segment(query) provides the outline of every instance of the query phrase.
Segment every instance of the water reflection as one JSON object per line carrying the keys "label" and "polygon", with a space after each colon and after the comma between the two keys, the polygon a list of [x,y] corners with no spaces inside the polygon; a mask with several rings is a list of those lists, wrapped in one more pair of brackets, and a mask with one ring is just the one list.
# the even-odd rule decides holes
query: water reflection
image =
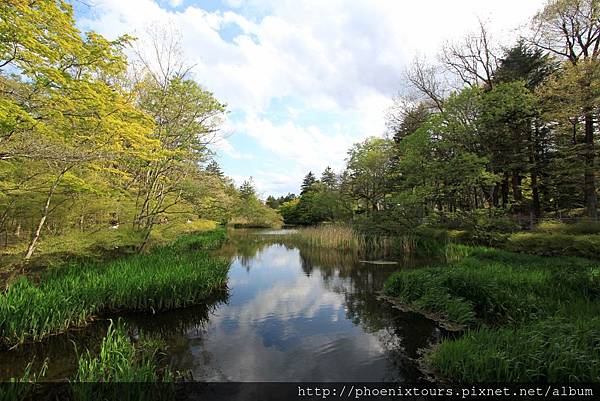
{"label": "water reflection", "polygon": [[227,252],[234,258],[229,277],[229,298],[226,304],[218,306],[201,335],[187,336],[189,341],[185,368],[190,369],[195,380],[272,381],[327,381],[331,380],[366,381],[413,381],[420,378],[411,359],[419,349],[436,340],[440,333],[432,323],[415,315],[400,312],[377,299],[377,293],[390,273],[398,267],[361,265],[357,260],[348,255],[297,248],[287,245],[284,239],[272,238],[268,239],[245,231],[234,237]]}
{"label": "water reflection", "polygon": [[[158,314],[133,314],[122,316],[134,330],[164,339],[167,343],[171,366],[177,370],[191,374],[196,381],[415,381],[421,377],[412,360],[420,349],[439,339],[440,332],[433,323],[416,315],[398,311],[376,298],[385,280],[399,266],[363,265],[352,256],[329,251],[299,248],[287,243],[279,233],[259,234],[255,231],[237,230],[219,253],[232,259],[227,291],[216,294],[207,302],[199,306]],[[96,349],[106,331],[106,322],[100,321],[85,330],[54,338],[44,343],[1,354],[0,377],[18,376],[35,354],[40,364],[47,355],[50,359],[49,380],[71,376],[76,366],[75,343],[80,351],[86,348]]]}

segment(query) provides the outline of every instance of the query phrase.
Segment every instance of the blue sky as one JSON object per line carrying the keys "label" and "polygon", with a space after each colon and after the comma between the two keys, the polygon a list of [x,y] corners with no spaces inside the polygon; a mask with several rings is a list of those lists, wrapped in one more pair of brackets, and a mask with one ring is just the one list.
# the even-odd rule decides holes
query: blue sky
{"label": "blue sky", "polygon": [[169,26],[180,35],[185,62],[193,66],[193,78],[228,105],[229,114],[223,125],[221,138],[213,146],[218,161],[225,172],[239,183],[251,175],[262,197],[297,192],[302,178],[310,170],[319,173],[328,165],[341,172],[347,149],[354,143],[371,136],[385,135],[385,115],[392,103],[393,96],[403,91],[405,79],[404,71],[416,55],[434,60],[443,42],[458,39],[476,28],[479,19],[487,21],[493,34],[502,42],[515,35],[515,29],[529,19],[543,5],[543,0],[453,0],[421,0],[417,2],[400,0],[138,0],[87,0],[89,6],[74,2],[78,24],[83,31],[93,30],[111,38],[127,33],[137,36],[142,44],[149,25]]}

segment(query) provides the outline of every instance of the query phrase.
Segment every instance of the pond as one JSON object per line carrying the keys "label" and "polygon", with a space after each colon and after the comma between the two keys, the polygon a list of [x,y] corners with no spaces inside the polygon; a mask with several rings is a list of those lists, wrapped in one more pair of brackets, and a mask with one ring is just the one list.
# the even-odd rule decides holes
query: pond
{"label": "pond", "polygon": [[[418,315],[397,310],[377,297],[388,275],[403,266],[361,263],[355,256],[330,251],[299,248],[284,242],[285,231],[237,230],[219,253],[231,259],[227,291],[217,295],[207,303],[190,308],[158,314],[132,314],[120,316],[136,330],[162,338],[168,343],[168,356],[172,368],[188,374],[198,381],[382,381],[415,382],[422,378],[413,360],[417,355],[417,351],[439,340],[442,333],[434,323]],[[44,342],[0,353],[0,379],[21,375],[26,363],[35,358],[38,363],[49,357],[48,379],[57,380],[67,377],[75,370],[76,352],[86,348],[97,349],[107,325],[106,320],[100,320],[87,328],[52,338]]]}

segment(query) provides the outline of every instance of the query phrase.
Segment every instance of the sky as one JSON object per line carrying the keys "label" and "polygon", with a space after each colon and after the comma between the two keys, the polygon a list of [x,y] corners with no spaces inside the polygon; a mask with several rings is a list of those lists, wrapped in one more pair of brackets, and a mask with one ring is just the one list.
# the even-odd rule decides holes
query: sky
{"label": "sky", "polygon": [[385,116],[392,103],[392,98],[405,88],[405,71],[416,55],[434,61],[445,41],[456,41],[477,29],[479,19],[485,21],[498,43],[510,44],[519,31],[544,4],[544,0],[221,0],[87,0],[83,2],[74,1],[77,24],[82,31],[95,31],[111,39],[127,33],[142,39],[150,25],[174,26],[181,38],[185,62],[193,67],[191,76],[228,106],[228,113],[219,138],[212,146],[216,159],[226,174],[240,184],[251,176],[261,197],[298,193],[302,178],[309,170],[319,175],[328,165],[341,172],[347,151],[353,144],[371,136],[383,136],[385,132]]}

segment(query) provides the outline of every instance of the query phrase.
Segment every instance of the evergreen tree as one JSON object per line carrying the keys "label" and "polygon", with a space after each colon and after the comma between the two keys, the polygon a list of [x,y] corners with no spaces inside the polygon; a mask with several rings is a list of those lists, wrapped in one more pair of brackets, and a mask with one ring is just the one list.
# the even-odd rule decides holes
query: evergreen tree
{"label": "evergreen tree", "polygon": [[243,182],[239,189],[240,195],[242,199],[247,200],[251,198],[255,198],[256,196],[256,192],[254,186],[252,177],[249,178],[249,179]]}
{"label": "evergreen tree", "polygon": [[327,166],[325,170],[323,172],[321,176],[321,182],[325,185],[327,189],[331,190],[336,188],[338,184],[338,180],[336,175],[332,168],[328,166]]}
{"label": "evergreen tree", "polygon": [[221,179],[223,179],[224,178],[224,174],[221,169],[219,165],[215,160],[211,160],[207,165],[205,169],[208,173],[213,175]]}
{"label": "evergreen tree", "polygon": [[304,194],[310,191],[313,184],[315,184],[317,181],[312,171],[309,171],[309,172],[305,177],[302,183],[301,188],[301,194]]}

